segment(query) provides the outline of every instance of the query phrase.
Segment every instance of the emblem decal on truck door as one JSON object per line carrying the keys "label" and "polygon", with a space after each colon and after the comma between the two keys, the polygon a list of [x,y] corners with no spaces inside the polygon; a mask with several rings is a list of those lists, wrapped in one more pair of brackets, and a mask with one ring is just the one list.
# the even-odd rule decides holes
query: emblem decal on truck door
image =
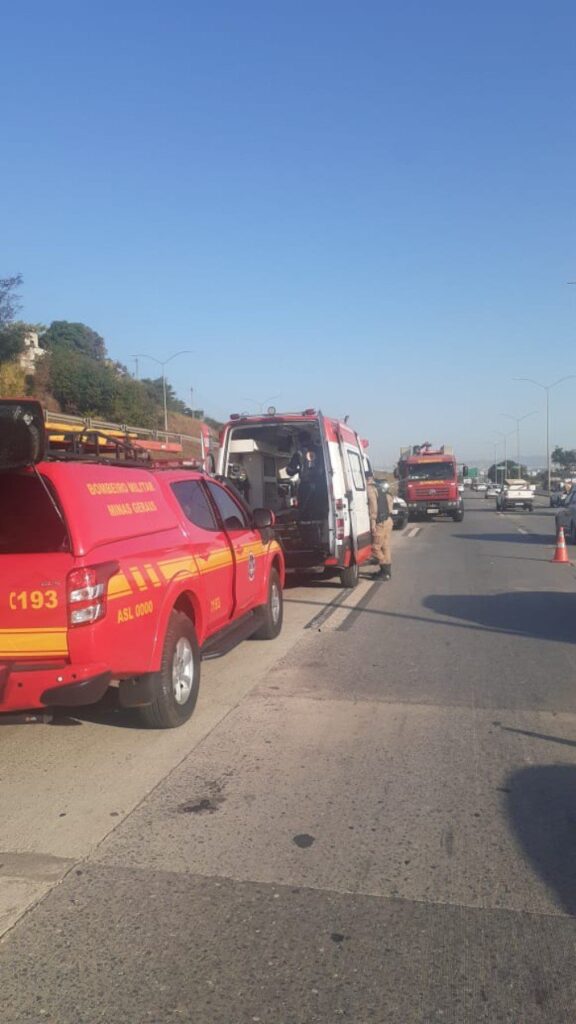
{"label": "emblem decal on truck door", "polygon": [[248,576],[250,581],[254,580],[256,573],[256,559],[253,553],[250,553],[248,560]]}

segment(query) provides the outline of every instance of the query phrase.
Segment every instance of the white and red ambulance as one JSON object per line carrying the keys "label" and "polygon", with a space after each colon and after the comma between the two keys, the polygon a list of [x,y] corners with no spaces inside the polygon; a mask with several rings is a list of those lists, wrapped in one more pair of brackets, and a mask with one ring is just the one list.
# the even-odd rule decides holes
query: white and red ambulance
{"label": "white and red ambulance", "polygon": [[372,556],[364,452],[367,445],[347,423],[324,415],[312,408],[299,413],[278,413],[271,408],[266,415],[233,415],[222,430],[218,460],[218,473],[236,487],[251,508],[266,506],[274,511],[276,518],[275,533],[283,548],[287,569],[292,571],[323,570],[326,576],[339,576],[344,587],[354,587],[358,581],[360,565]]}

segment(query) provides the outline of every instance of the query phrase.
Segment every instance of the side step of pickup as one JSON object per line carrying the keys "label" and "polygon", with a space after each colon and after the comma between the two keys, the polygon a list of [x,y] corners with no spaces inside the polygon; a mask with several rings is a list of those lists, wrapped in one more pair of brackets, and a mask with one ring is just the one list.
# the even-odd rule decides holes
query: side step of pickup
{"label": "side step of pickup", "polygon": [[202,660],[212,660],[225,655],[240,643],[251,636],[261,626],[261,614],[259,609],[255,609],[242,618],[213,636],[204,644],[201,650]]}

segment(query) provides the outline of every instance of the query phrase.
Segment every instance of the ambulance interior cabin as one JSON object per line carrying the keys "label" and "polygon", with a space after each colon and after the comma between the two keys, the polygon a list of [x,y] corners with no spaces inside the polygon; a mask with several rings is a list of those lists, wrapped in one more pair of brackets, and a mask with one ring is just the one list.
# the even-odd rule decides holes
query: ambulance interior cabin
{"label": "ambulance interior cabin", "polygon": [[328,543],[328,478],[318,423],[313,422],[293,423],[240,424],[230,430],[225,475],[241,494],[251,508],[266,507],[272,509],[276,515],[277,533],[282,541],[287,555],[292,550],[315,549]]}

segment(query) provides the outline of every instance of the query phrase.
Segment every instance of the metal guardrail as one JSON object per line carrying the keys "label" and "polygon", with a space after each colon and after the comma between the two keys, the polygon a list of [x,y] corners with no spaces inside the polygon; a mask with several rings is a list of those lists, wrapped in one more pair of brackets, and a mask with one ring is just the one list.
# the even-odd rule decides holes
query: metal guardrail
{"label": "metal guardrail", "polygon": [[44,410],[45,421],[49,420],[57,423],[68,424],[72,426],[83,426],[87,429],[104,430],[120,432],[129,435],[136,435],[137,439],[147,439],[167,443],[177,443],[181,444],[185,442],[197,445],[200,450],[202,446],[201,438],[195,436],[173,432],[166,432],[162,430],[154,430],[123,424],[114,423],[91,417],[83,417],[60,413],[54,413]]}

